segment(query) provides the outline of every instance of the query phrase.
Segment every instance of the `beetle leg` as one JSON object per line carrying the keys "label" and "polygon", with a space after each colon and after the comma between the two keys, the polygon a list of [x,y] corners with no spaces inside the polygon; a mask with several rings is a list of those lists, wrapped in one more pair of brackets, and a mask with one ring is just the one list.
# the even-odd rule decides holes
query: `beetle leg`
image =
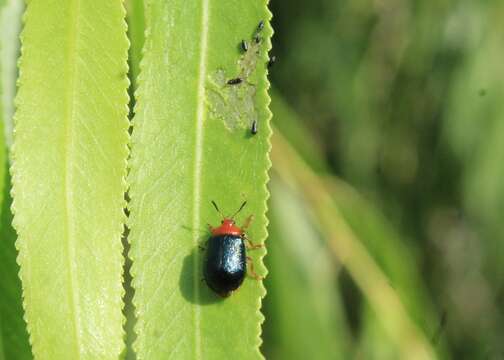
{"label": "beetle leg", "polygon": [[207,226],[210,232],[213,232],[214,228],[215,227],[213,227],[209,224],[207,222]]}
{"label": "beetle leg", "polygon": [[250,225],[254,219],[254,216],[252,215],[250,215],[245,221],[243,225],[241,227],[242,231],[244,232]]}
{"label": "beetle leg", "polygon": [[247,258],[246,256],[247,262],[250,266],[250,273],[249,275],[256,280],[260,281],[264,279],[264,277],[257,274],[254,269],[254,265],[253,260],[251,257],[247,256]]}
{"label": "beetle leg", "polygon": [[262,244],[256,244],[251,241],[247,236],[243,236],[243,238],[247,243],[248,244],[247,249],[250,250],[262,248],[265,246]]}

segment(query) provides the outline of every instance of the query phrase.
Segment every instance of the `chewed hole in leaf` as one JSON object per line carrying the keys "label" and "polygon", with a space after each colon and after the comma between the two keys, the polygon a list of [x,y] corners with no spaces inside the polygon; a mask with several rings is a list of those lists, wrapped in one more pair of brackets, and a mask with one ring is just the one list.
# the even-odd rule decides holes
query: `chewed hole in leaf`
{"label": "chewed hole in leaf", "polygon": [[[221,119],[229,130],[234,130],[242,128],[250,128],[254,122],[258,120],[258,115],[255,105],[256,86],[251,80],[257,65],[258,58],[260,53],[262,41],[258,40],[254,37],[248,44],[248,48],[238,61],[239,75],[231,76],[221,69],[219,69],[209,75],[206,88],[206,99],[209,110],[210,117],[214,119]],[[229,84],[228,80],[238,78],[242,80],[239,84]]]}

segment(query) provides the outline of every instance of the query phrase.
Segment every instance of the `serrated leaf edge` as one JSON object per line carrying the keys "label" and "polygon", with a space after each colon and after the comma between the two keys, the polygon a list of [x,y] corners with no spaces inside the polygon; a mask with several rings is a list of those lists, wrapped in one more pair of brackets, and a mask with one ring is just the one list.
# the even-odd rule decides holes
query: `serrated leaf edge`
{"label": "serrated leaf edge", "polygon": [[[32,301],[30,292],[23,282],[24,268],[22,261],[25,251],[19,234],[21,226],[16,220],[16,187],[15,185],[17,176],[15,163],[16,145],[16,135],[17,109],[19,105],[19,99],[17,93],[14,100],[15,113],[13,119],[13,143],[11,149],[11,158],[12,162],[9,170],[12,180],[12,186],[10,193],[12,198],[11,211],[13,217],[12,224],[18,235],[15,244],[18,254],[16,258],[16,262],[20,269],[18,273],[22,286],[22,304],[24,312],[23,319],[26,324],[31,350],[34,358],[39,358],[37,347],[32,335],[32,327],[29,319],[31,316],[28,304]],[[124,110],[123,121],[129,125],[128,115],[129,111],[129,95],[127,90],[130,83],[129,79],[127,75],[129,67],[127,62],[128,58],[128,51],[130,44],[127,34],[126,11],[124,4],[124,0],[121,0],[121,7],[124,38],[127,44],[124,54],[124,65],[122,69],[124,87]],[[20,55],[17,62],[17,66],[19,73],[16,85],[17,90],[21,86],[23,55],[26,50],[24,46],[26,20],[29,14],[31,2],[27,0],[25,10],[22,16],[22,30],[20,36]],[[122,184],[123,191],[125,194],[128,188],[126,179],[129,150],[128,146],[130,137],[126,126],[123,134],[125,138],[124,144]],[[120,335],[124,340],[125,334],[124,326],[126,322],[126,318],[122,312],[124,305],[125,290],[123,285],[124,281],[124,271],[122,270],[120,275],[121,281],[117,284],[120,288],[117,305],[121,310],[121,315],[123,326]],[[123,232],[127,217],[123,210],[123,217],[118,227],[117,238],[119,260],[123,270],[124,258],[122,254],[123,247],[120,239]],[[125,209],[127,205],[126,201],[123,197],[118,204],[118,208]],[[125,345],[123,340],[122,347],[118,349],[117,358],[124,351]]]}
{"label": "serrated leaf edge", "polygon": [[[267,141],[268,146],[266,155],[265,182],[263,185],[263,190],[266,195],[264,202],[264,212],[261,216],[266,230],[266,239],[268,235],[267,230],[269,223],[267,216],[268,208],[267,202],[270,196],[267,185],[270,179],[269,172],[272,165],[269,155],[271,148],[271,140],[272,130],[270,123],[273,116],[269,108],[271,101],[268,91],[270,86],[268,79],[268,70],[266,69],[262,79],[267,86],[261,92],[261,97],[265,99],[265,105],[267,112],[266,125],[264,131],[268,132]],[[144,82],[145,70],[148,65],[145,55],[149,50],[150,26],[146,15],[144,35],[144,45],[141,52],[141,58],[135,93],[136,100],[133,119],[131,123],[134,132],[136,115],[142,102],[142,85]],[[267,292],[261,280],[260,291],[260,295],[257,300],[255,315],[258,319],[254,346],[259,358],[265,358],[260,351],[262,340],[261,334],[263,322],[265,318],[261,311],[262,301]],[[203,74],[201,74],[201,60],[200,65],[200,80],[198,84],[198,97],[203,99],[197,103],[200,108],[198,111],[198,119],[198,126],[202,132],[203,119],[205,115],[204,107],[205,105],[205,98],[204,94],[205,90],[206,66]],[[138,357],[138,337],[143,314],[136,301],[135,295],[132,300],[135,310],[136,323],[134,327],[134,333],[138,336],[132,347]],[[263,56],[264,63],[268,60],[267,54],[271,48],[271,37],[273,34],[273,30],[270,24],[272,14],[268,8],[269,0],[265,0],[264,5],[266,10],[267,18],[266,22],[271,34],[267,39],[266,48],[267,50]],[[136,290],[138,276],[136,262],[131,250],[137,246],[128,239],[131,246],[129,256],[132,262],[130,271],[132,278],[132,287]],[[133,179],[138,171],[138,166],[136,166],[134,157],[132,154],[128,166],[129,173],[128,179]],[[134,223],[135,213],[131,212],[128,219],[128,227]],[[199,228],[199,217],[193,218],[193,229]],[[198,245],[199,234],[193,231],[193,240],[196,246]],[[259,258],[262,266],[266,269],[263,260],[268,251],[264,251]],[[200,196],[195,196],[195,208],[199,208]],[[135,146],[134,137],[130,137],[130,149]],[[130,199],[136,198],[136,194],[132,192],[130,186]],[[195,261],[196,272],[199,268],[199,260],[198,257]],[[199,284],[195,284],[195,288],[196,298],[198,296]],[[203,11],[203,17],[208,16],[208,9]],[[204,0],[203,7],[208,6],[209,0]],[[131,201],[128,204],[128,209],[131,211],[130,205]],[[196,136],[202,138],[202,133]],[[196,142],[196,148],[198,148],[198,139]],[[201,354],[201,350],[195,352]],[[200,142],[199,147],[203,148]],[[199,91],[203,91],[202,95]],[[203,20],[204,23],[208,20]],[[197,164],[198,160],[194,162]]]}

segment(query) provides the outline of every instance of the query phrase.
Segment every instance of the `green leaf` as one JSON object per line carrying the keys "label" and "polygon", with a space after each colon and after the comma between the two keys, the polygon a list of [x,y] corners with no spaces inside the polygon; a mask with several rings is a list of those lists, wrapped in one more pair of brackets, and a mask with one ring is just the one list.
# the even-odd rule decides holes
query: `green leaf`
{"label": "green leaf", "polygon": [[32,357],[25,323],[23,317],[24,313],[22,307],[21,284],[18,274],[20,269],[16,261],[17,252],[15,246],[16,235],[11,225],[12,219],[10,208],[11,204],[10,189],[10,178],[8,172],[8,164],[5,138],[10,144],[12,116],[14,106],[13,101],[16,85],[16,60],[18,56],[18,32],[20,27],[22,2],[17,0],[0,1],[0,275],[0,359],[15,359],[24,360]]}
{"label": "green leaf", "polygon": [[[147,2],[145,18],[147,26],[133,129],[131,170],[129,178],[131,202],[129,219],[134,297],[138,320],[136,330],[138,337],[134,346],[139,359],[195,358],[218,359],[226,358],[243,359],[260,358],[260,325],[263,319],[259,311],[265,290],[260,282],[247,277],[241,288],[225,300],[217,296],[201,281],[204,256],[197,247],[209,237],[206,224],[219,224],[221,218],[209,202],[214,199],[226,214],[233,213],[245,199],[248,205],[236,220],[241,224],[250,213],[256,217],[247,232],[253,242],[262,243],[266,237],[267,171],[270,165],[268,157],[270,134],[266,71],[267,56],[272,30],[267,22],[271,16],[264,1],[195,1],[172,0]],[[265,250],[251,251],[257,273],[264,275],[266,270],[261,260]],[[252,42],[260,19],[266,22],[259,44]],[[254,137],[249,133],[254,118],[259,122],[259,132]],[[226,80],[242,76],[245,80],[239,85],[227,85]],[[244,54],[239,51],[242,38],[250,43],[249,51]]]}
{"label": "green leaf", "polygon": [[19,90],[16,98],[15,133],[12,159],[14,224],[19,236],[17,242],[26,316],[34,356],[39,359],[76,359],[85,358],[116,359],[123,349],[122,282],[122,267],[123,263],[121,237],[125,217],[123,213],[128,133],[127,110],[127,56],[128,42],[126,37],[125,12],[121,2],[65,0],[56,0],[49,3],[30,1],[25,14],[20,67]]}

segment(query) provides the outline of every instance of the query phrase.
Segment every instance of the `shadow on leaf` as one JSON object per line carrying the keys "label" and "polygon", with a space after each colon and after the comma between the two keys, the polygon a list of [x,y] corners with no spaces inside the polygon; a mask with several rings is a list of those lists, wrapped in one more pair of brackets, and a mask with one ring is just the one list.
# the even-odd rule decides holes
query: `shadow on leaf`
{"label": "shadow on leaf", "polygon": [[[194,304],[207,305],[217,303],[223,301],[223,299],[213,292],[206,284],[201,270],[204,259],[205,253],[197,247],[191,251],[191,253],[184,258],[179,284],[181,292],[185,299]],[[198,267],[199,271],[195,274],[195,261],[202,263]],[[195,292],[197,286],[199,291]]]}

